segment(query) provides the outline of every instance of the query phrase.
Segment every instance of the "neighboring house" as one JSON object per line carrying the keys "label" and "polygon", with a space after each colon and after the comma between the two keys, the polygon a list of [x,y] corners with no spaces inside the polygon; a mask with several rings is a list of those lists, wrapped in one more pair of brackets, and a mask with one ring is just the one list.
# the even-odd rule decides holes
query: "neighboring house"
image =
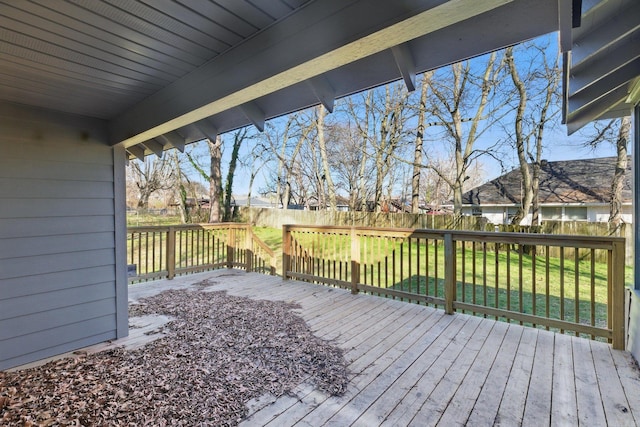
{"label": "neighboring house", "polygon": [[[543,161],[541,165],[539,192],[540,220],[607,222],[609,218],[609,208],[612,181],[616,163],[616,157],[549,162]],[[521,170],[517,168],[491,181],[464,193],[462,214],[486,217],[493,224],[508,224],[522,202]],[[632,185],[631,159],[629,156],[622,197],[623,205],[623,222],[632,223]],[[531,224],[531,212],[522,223]]]}

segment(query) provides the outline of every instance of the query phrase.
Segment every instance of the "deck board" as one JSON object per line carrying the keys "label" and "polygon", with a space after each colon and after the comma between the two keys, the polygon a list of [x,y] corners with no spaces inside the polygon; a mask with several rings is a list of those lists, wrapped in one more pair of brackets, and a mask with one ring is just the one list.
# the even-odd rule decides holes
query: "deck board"
{"label": "deck board", "polygon": [[[213,283],[206,291],[227,291],[230,295],[291,302],[299,306],[295,311],[304,318],[314,333],[342,348],[349,367],[349,385],[344,396],[329,396],[307,383],[300,384],[290,394],[279,397],[265,395],[249,404],[249,417],[241,423],[245,426],[340,426],[417,425],[467,426],[511,425],[537,426],[552,425],[600,425],[635,426],[640,419],[640,371],[629,353],[611,349],[607,344],[462,314],[446,315],[442,310],[370,295],[353,295],[347,290],[233,270],[223,270],[130,286],[129,299],[133,302],[166,289],[184,289],[207,278]],[[141,330],[132,329],[129,345],[142,345]]]}

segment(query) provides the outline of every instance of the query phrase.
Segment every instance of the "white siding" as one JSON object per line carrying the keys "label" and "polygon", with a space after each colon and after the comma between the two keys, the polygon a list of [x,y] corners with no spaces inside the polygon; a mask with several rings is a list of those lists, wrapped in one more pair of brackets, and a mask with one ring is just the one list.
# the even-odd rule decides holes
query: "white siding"
{"label": "white siding", "polygon": [[[127,315],[116,310],[123,297],[122,279],[116,271],[116,242],[121,231],[116,228],[116,212],[119,208],[117,201],[121,196],[117,185],[122,166],[118,158],[114,168],[114,148],[107,145],[106,125],[101,121],[37,110],[10,104],[0,104],[0,241],[0,370],[117,337],[117,319]],[[115,149],[120,156],[123,150]]]}

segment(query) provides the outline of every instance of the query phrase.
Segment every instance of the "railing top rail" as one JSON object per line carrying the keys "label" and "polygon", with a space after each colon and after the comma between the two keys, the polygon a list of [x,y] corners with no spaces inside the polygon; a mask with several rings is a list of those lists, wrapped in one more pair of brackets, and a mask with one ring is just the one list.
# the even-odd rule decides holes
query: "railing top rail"
{"label": "railing top rail", "polygon": [[531,233],[509,232],[469,231],[430,229],[390,228],[331,226],[320,226],[286,225],[285,228],[291,231],[316,232],[328,232],[337,231],[348,235],[352,230],[359,235],[368,235],[384,237],[392,237],[441,238],[446,234],[452,235],[455,241],[469,241],[497,243],[505,243],[568,247],[603,249],[611,249],[614,243],[621,243],[625,241],[624,237],[602,236],[558,235]]}
{"label": "railing top rail", "polygon": [[127,232],[150,232],[167,231],[170,227],[179,230],[189,230],[212,229],[227,229],[231,228],[238,229],[243,229],[248,227],[250,225],[243,223],[228,223],[208,223],[186,224],[151,226],[133,226],[127,227]]}
{"label": "railing top rail", "polygon": [[252,237],[253,241],[259,245],[269,256],[274,257],[275,257],[275,251],[271,248],[263,241],[255,235],[252,235]]}

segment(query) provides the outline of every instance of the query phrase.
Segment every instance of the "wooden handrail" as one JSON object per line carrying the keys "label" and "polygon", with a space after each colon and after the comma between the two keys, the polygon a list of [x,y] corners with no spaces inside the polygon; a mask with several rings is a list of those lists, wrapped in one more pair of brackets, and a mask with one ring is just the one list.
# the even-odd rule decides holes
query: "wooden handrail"
{"label": "wooden handrail", "polygon": [[[529,324],[608,339],[616,349],[623,349],[625,344],[624,299],[625,259],[625,238],[614,237],[582,236],[444,230],[285,225],[283,229],[283,277],[350,288],[353,293],[361,291],[442,306],[448,314],[458,310]],[[606,258],[606,300],[596,299],[595,288],[600,289],[601,278],[595,276],[596,255]],[[607,313],[605,325],[595,315],[605,303]],[[549,306],[559,306],[558,313],[550,313]],[[552,277],[558,277],[559,283],[553,282]]]}
{"label": "wooden handrail", "polygon": [[[128,228],[128,263],[134,265],[135,274],[129,281],[150,280],[160,278],[172,279],[178,274],[221,268],[243,268],[248,271],[268,271],[268,274],[275,274],[275,252],[253,234],[251,224],[227,223],[197,224],[132,227]],[[245,232],[245,238],[237,238],[243,234],[236,234]]]}

